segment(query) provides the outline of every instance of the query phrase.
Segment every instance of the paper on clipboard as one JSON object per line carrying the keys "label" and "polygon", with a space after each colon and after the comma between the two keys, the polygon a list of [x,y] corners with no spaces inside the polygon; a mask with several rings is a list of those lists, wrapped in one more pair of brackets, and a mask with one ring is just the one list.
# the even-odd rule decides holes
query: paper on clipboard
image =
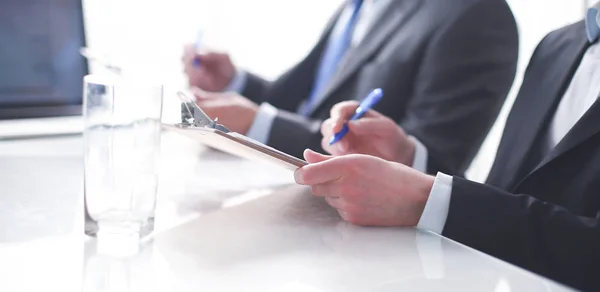
{"label": "paper on clipboard", "polygon": [[274,164],[291,170],[295,170],[307,164],[307,162],[282,152],[258,142],[240,134],[231,132],[227,133],[213,128],[191,127],[187,127],[179,125],[163,124],[164,128],[184,135],[201,143],[207,146],[244,158],[257,161],[262,161]]}

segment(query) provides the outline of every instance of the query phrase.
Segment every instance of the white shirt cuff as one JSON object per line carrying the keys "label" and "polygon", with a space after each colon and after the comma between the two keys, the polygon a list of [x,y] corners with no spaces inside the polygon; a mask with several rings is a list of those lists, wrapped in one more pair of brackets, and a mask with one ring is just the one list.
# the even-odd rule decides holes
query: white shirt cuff
{"label": "white shirt cuff", "polygon": [[412,165],[412,168],[417,170],[423,173],[427,173],[427,164],[428,152],[426,147],[416,138],[412,136],[409,136],[409,140],[410,139],[416,144],[414,158]]}
{"label": "white shirt cuff", "polygon": [[418,229],[431,231],[438,234],[441,234],[444,228],[449,210],[451,194],[452,191],[453,177],[440,172],[438,172],[424,209],[417,226]]}
{"label": "white shirt cuff", "polygon": [[275,107],[266,102],[261,104],[255,118],[246,135],[248,137],[261,143],[266,144],[269,138],[273,122],[277,115],[278,111]]}
{"label": "white shirt cuff", "polygon": [[236,72],[233,78],[226,88],[223,89],[223,92],[235,92],[239,94],[243,93],[242,92],[245,88],[247,81],[247,72],[243,70],[237,69],[236,68]]}

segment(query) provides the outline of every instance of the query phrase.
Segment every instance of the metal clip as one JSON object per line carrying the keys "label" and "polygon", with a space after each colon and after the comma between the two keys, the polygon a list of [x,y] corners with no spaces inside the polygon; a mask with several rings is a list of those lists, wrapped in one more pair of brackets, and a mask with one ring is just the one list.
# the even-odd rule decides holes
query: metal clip
{"label": "metal clip", "polygon": [[213,120],[196,104],[194,100],[182,92],[181,91],[176,93],[181,101],[181,125],[185,127],[200,127],[211,128],[219,130],[226,133],[232,132],[228,128],[218,123],[218,118]]}

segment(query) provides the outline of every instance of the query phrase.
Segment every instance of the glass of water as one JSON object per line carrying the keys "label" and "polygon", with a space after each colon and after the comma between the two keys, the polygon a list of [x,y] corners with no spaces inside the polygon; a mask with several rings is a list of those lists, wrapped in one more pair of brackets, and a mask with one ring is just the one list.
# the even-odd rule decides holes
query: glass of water
{"label": "glass of water", "polygon": [[129,81],[116,77],[88,75],[84,79],[84,111],[85,129],[84,133],[85,155],[84,195],[85,209],[85,233],[90,236],[107,237],[122,236],[139,239],[151,233],[154,228],[155,209],[158,184],[158,164],[159,160],[163,90],[162,86]]}

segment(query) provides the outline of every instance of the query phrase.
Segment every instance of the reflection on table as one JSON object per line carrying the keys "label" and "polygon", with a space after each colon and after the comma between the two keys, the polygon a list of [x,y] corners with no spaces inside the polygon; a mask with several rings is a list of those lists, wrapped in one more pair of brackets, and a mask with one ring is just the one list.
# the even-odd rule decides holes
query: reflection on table
{"label": "reflection on table", "polygon": [[436,235],[409,228],[367,228],[354,226],[345,222],[319,198],[312,196],[307,188],[292,185],[292,173],[241,160],[169,138],[164,141],[160,191],[155,234],[144,241],[138,254],[130,257],[120,256],[109,249],[99,247],[100,242],[83,236],[82,185],[81,141],[77,138],[0,143],[0,183],[4,190],[0,202],[0,291],[294,291],[322,292],[354,291],[568,291],[561,286]]}

